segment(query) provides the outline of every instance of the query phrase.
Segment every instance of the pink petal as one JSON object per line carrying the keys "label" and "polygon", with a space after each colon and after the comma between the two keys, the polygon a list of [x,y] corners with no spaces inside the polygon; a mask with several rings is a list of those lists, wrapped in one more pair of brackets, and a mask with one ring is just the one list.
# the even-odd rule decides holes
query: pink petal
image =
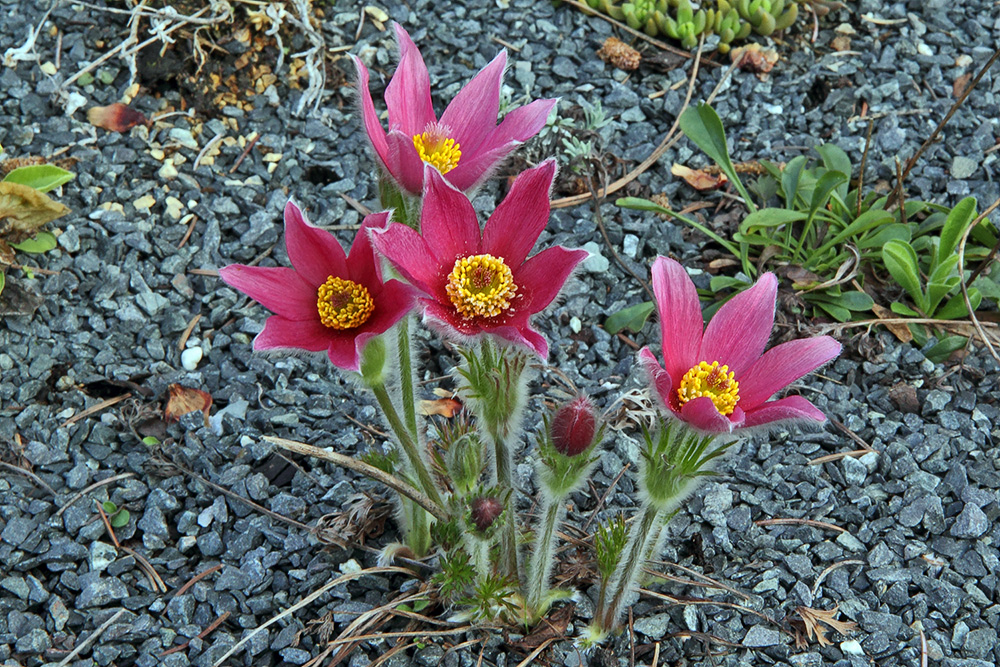
{"label": "pink petal", "polygon": [[400,50],[400,61],[385,91],[385,99],[389,113],[389,130],[397,129],[410,136],[422,133],[425,127],[436,120],[431,99],[429,76],[421,54],[407,33],[398,23],[394,23]]}
{"label": "pink petal", "polygon": [[523,301],[515,301],[515,307],[519,312],[536,313],[546,308],[555,298],[570,276],[574,268],[590,255],[584,250],[573,250],[558,246],[553,246],[531,257],[519,267],[512,267],[514,280]]}
{"label": "pink petal", "polygon": [[312,225],[295,202],[290,200],[284,209],[285,233],[285,242],[290,261],[298,274],[308,283],[315,288],[323,284],[329,276],[346,277],[348,273],[345,253],[339,242],[329,231],[323,230]]}
{"label": "pink petal", "polygon": [[420,225],[422,235],[441,265],[450,271],[456,258],[479,254],[481,242],[480,229],[475,210],[466,195],[448,183],[435,167],[427,166],[424,173],[425,186]]}
{"label": "pink petal", "polygon": [[639,351],[639,363],[646,374],[652,387],[658,395],[664,407],[672,412],[676,403],[674,382],[668,371],[662,367],[648,346]]}
{"label": "pink petal", "polygon": [[426,299],[420,299],[419,304],[423,309],[423,315],[424,323],[428,325],[443,336],[461,341],[466,341],[484,332],[477,324],[477,320],[467,320],[462,317],[449,302]]}
{"label": "pink petal", "polygon": [[[360,366],[360,354],[369,340],[377,334],[372,333],[357,336],[339,335],[330,338],[325,349],[330,362],[339,369],[350,371],[357,371]],[[343,334],[344,332],[336,332]]]}
{"label": "pink petal", "polygon": [[544,127],[550,112],[558,101],[557,99],[543,99],[534,101],[527,105],[515,109],[507,114],[495,130],[477,150],[486,152],[507,145],[513,142],[522,143],[533,137]]}
{"label": "pink petal", "polygon": [[800,396],[789,396],[778,400],[765,403],[752,410],[747,411],[744,426],[746,428],[765,425],[774,425],[779,422],[792,421],[804,421],[822,422],[826,421],[826,416],[808,400]]}
{"label": "pink petal", "polygon": [[545,124],[549,112],[557,100],[538,100],[528,105],[514,110],[506,115],[499,127],[472,152],[464,150],[458,165],[447,176],[448,180],[463,191],[471,190],[488,177],[502,162],[507,155],[522,143],[536,134]]}
{"label": "pink petal", "polygon": [[316,287],[309,285],[294,269],[282,267],[258,267],[235,264],[218,269],[220,278],[230,286],[247,295],[274,313],[290,320],[300,321],[318,319]]}
{"label": "pink petal", "polygon": [[412,137],[395,130],[389,132],[387,136],[388,155],[387,168],[403,189],[410,194],[418,196],[422,194],[425,165],[413,144]]}
{"label": "pink petal", "polygon": [[517,345],[528,349],[539,357],[543,361],[547,359],[548,349],[547,340],[537,331],[526,323],[521,326],[503,326],[486,329],[484,331]]}
{"label": "pink petal", "polygon": [[749,412],[766,401],[778,391],[837,357],[841,351],[841,345],[829,335],[790,341],[777,346],[764,353],[739,379],[740,405]]}
{"label": "pink petal", "polygon": [[699,355],[700,360],[728,365],[730,371],[741,377],[744,371],[761,356],[773,329],[777,281],[773,273],[764,273],[752,287],[733,297],[718,310],[705,330]]}
{"label": "pink petal", "polygon": [[359,59],[352,55],[358,75],[358,81],[359,95],[361,103],[362,117],[367,135],[378,157],[388,170],[388,150],[384,129],[375,110],[369,87],[369,73],[367,69]]}
{"label": "pink petal", "polygon": [[517,267],[523,262],[549,220],[550,211],[549,194],[556,171],[556,161],[550,158],[537,167],[525,171],[518,175],[506,196],[486,223],[483,234],[483,247],[485,252],[504,259],[508,266]]}
{"label": "pink petal", "polygon": [[387,229],[371,231],[372,243],[380,254],[387,258],[406,280],[427,294],[436,294],[442,279],[443,270],[421,236],[414,230],[400,223],[392,223]]}
{"label": "pink petal", "polygon": [[272,316],[266,320],[264,328],[254,341],[252,346],[256,350],[289,349],[298,349],[310,351],[324,351],[328,349],[331,340],[330,329],[324,326],[318,319],[294,321],[280,316]]}
{"label": "pink petal", "polygon": [[347,271],[347,278],[364,286],[371,292],[380,288],[381,284],[381,263],[372,246],[370,235],[372,229],[384,229],[388,224],[390,212],[382,212],[369,215],[364,218],[361,228],[357,232],[346,261]]}
{"label": "pink petal", "polygon": [[449,129],[463,153],[473,153],[488,135],[495,130],[499,106],[499,99],[503,76],[507,61],[506,50],[502,51],[470,81],[452,100],[441,116],[440,123]]}
{"label": "pink petal", "polygon": [[360,328],[360,333],[369,333],[380,334],[388,330],[406,315],[413,310],[418,293],[415,288],[401,281],[395,279],[386,281],[375,301],[375,309],[371,316]]}
{"label": "pink petal", "polygon": [[743,425],[743,412],[738,408],[728,417],[721,414],[708,396],[702,396],[690,400],[681,407],[681,418],[695,429],[709,433],[729,433],[735,428]]}
{"label": "pink petal", "polygon": [[657,257],[651,271],[653,288],[659,317],[664,367],[670,377],[678,380],[699,361],[698,353],[702,343],[702,335],[704,326],[700,304],[695,286],[683,267],[677,261],[664,257]]}

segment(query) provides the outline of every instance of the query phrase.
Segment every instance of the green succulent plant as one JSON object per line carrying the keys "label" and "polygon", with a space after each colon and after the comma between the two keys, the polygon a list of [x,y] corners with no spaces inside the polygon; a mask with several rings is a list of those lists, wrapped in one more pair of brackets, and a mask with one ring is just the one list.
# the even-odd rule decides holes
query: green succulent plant
{"label": "green succulent plant", "polygon": [[791,26],[798,16],[798,0],[696,0],[693,5],[692,0],[633,0],[619,4],[617,0],[585,0],[588,6],[653,37],[664,36],[680,41],[685,48],[694,48],[702,35],[708,36],[714,34],[719,37],[718,51],[727,54],[733,43],[747,39],[752,33],[767,36]]}

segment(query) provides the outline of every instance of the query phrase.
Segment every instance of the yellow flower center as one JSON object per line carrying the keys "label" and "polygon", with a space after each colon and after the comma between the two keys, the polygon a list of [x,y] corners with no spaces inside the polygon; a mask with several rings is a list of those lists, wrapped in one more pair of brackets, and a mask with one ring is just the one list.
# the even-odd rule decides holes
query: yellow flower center
{"label": "yellow flower center", "polygon": [[374,311],[374,302],[367,288],[350,280],[342,279],[331,275],[318,289],[317,298],[317,307],[322,324],[332,329],[343,330],[355,328],[364,324]]}
{"label": "yellow flower center", "polygon": [[695,398],[705,396],[709,397],[722,415],[728,415],[733,412],[739,399],[739,384],[734,378],[734,373],[730,372],[727,365],[720,365],[717,360],[709,364],[703,361],[691,369],[682,377],[678,391],[678,396],[681,406]]}
{"label": "yellow flower center", "polygon": [[423,133],[413,136],[413,142],[421,160],[435,167],[443,176],[456,167],[461,157],[460,145],[453,139],[448,137],[441,129],[435,127]]}
{"label": "yellow flower center", "polygon": [[503,258],[498,258],[488,254],[484,254],[457,259],[446,286],[447,294],[459,313],[466,319],[477,317],[494,317],[509,308],[517,289],[510,269],[504,262]]}

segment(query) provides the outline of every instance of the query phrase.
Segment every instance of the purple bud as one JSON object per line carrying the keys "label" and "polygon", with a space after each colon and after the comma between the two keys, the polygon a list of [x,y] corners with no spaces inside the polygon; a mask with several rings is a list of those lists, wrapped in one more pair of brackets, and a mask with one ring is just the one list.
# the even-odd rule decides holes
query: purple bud
{"label": "purple bud", "polygon": [[490,527],[503,511],[503,505],[496,497],[479,497],[474,499],[470,503],[472,520],[477,529],[481,532],[486,530]]}
{"label": "purple bud", "polygon": [[576,456],[590,447],[593,442],[597,425],[594,404],[585,396],[580,396],[559,408],[554,415],[550,429],[552,442],[556,450],[566,456],[572,457]]}

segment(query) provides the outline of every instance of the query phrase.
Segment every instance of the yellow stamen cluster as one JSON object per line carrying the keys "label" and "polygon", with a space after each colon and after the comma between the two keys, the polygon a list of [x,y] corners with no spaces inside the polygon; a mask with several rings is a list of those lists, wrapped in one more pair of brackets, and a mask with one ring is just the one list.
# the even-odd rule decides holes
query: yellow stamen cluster
{"label": "yellow stamen cluster", "polygon": [[498,258],[488,254],[484,254],[457,259],[445,289],[448,297],[462,316],[466,319],[477,317],[495,317],[509,308],[517,290],[511,271],[502,258]]}
{"label": "yellow stamen cluster", "polygon": [[460,145],[453,139],[445,136],[435,131],[430,131],[413,136],[413,142],[421,160],[435,167],[442,174],[446,174],[456,167],[461,157]]}
{"label": "yellow stamen cluster", "polygon": [[317,307],[322,324],[332,329],[343,330],[355,328],[364,324],[374,311],[374,302],[367,288],[352,281],[336,277],[331,275],[318,289],[317,298]]}
{"label": "yellow stamen cluster", "polygon": [[695,398],[705,396],[709,397],[715,405],[721,415],[727,415],[731,414],[739,400],[739,384],[735,379],[735,374],[729,370],[727,365],[720,365],[717,360],[709,364],[703,361],[686,372],[681,380],[678,390],[678,396],[681,406]]}

